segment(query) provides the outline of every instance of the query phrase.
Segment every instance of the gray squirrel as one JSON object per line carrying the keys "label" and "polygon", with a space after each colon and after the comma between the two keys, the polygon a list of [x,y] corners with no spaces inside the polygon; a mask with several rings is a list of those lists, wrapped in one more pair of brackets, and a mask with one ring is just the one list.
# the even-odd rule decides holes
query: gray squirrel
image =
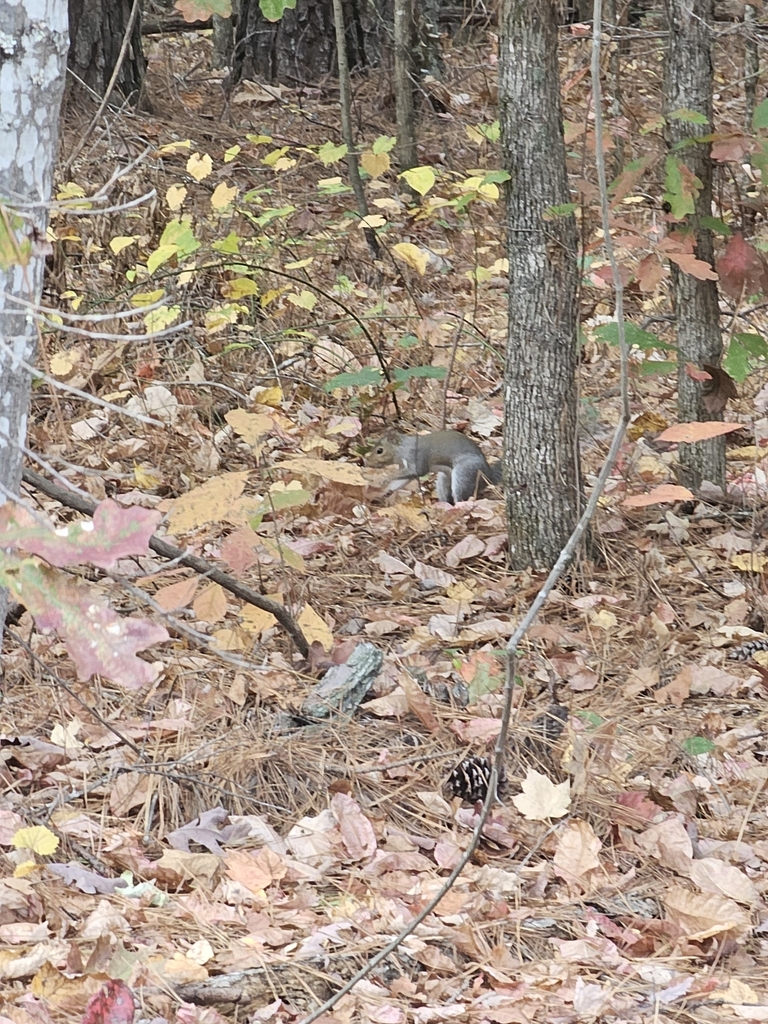
{"label": "gray squirrel", "polygon": [[439,500],[453,504],[481,495],[489,486],[501,485],[502,467],[498,461],[490,465],[479,447],[467,436],[457,431],[442,430],[422,435],[403,435],[391,430],[375,440],[365,460],[367,467],[378,468],[394,465],[398,471],[386,486],[386,494],[399,489],[409,482],[432,473],[437,473],[436,488]]}

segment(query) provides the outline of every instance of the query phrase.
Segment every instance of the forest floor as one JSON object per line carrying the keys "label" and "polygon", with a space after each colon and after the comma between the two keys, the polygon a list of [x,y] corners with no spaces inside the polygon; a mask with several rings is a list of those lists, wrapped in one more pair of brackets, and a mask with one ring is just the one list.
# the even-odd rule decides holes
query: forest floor
{"label": "forest floor", "polygon": [[[0,1019],[20,1024],[75,1021],[109,978],[128,983],[148,1019],[298,1021],[387,943],[435,893],[469,841],[478,809],[445,792],[448,774],[464,757],[489,755],[498,733],[504,645],[545,577],[505,569],[503,502],[489,498],[450,509],[435,502],[430,485],[386,499],[358,462],[365,440],[394,418],[390,392],[376,380],[374,343],[391,369],[418,368],[396,393],[402,418],[419,429],[439,428],[445,384],[430,368],[448,367],[460,317],[464,317],[447,397],[449,425],[467,427],[490,455],[500,449],[506,309],[501,201],[481,178],[500,162],[493,136],[495,59],[491,33],[474,46],[450,51],[439,107],[422,111],[419,153],[437,182],[419,203],[385,165],[394,119],[376,76],[355,86],[355,126],[369,153],[367,190],[384,254],[372,260],[345,184],[335,83],[271,93],[251,84],[226,101],[205,40],[191,33],[155,41],[149,49],[152,116],[125,112],[95,132],[57,183],[60,196],[92,196],[120,166],[135,165],[109,188],[109,214],[58,214],[45,302],[74,316],[137,309],[139,320],[81,321],[89,335],[45,334],[42,360],[52,376],[119,405],[137,399],[165,425],[155,428],[43,386],[35,389],[29,447],[83,492],[166,514],[161,533],[292,609],[314,646],[307,662],[272,620],[200,575],[152,555],[88,575],[116,609],[162,620],[172,639],[147,651],[163,668],[149,687],[79,680],[64,644],[23,616],[8,638],[0,722],[3,792],[0,802]],[[653,435],[675,420],[676,374],[638,372],[656,353],[634,353],[633,426],[594,523],[599,558],[580,558],[521,644],[506,786],[474,858],[433,914],[325,1019],[389,1023],[768,1019],[768,855],[766,651],[741,661],[727,657],[745,638],[762,636],[768,614],[762,573],[744,556],[766,550],[761,516],[745,508],[701,504],[623,506],[624,499],[675,479],[675,447],[654,445]],[[588,484],[598,472],[619,414],[618,351],[593,332],[613,308],[599,251],[587,114],[589,42],[570,37],[563,46],[563,81],[574,175],[587,198],[581,228],[592,261],[582,294],[582,455]],[[324,670],[364,640],[384,651],[383,669],[357,711],[324,723],[301,721],[302,704]],[[726,414],[746,427],[729,445],[729,480],[759,499],[764,476],[749,429],[762,415],[759,370],[747,378]],[[647,78],[628,61],[624,102],[631,115],[622,159],[663,154],[660,137],[636,132],[659,108]],[[652,287],[627,291],[628,317],[671,342],[666,271]],[[620,213],[638,236],[664,227],[658,166]],[[92,114],[84,107],[65,113],[62,169]],[[34,847],[36,867],[13,837],[32,825],[54,832],[58,848]],[[61,523],[78,516],[30,487],[25,499]],[[131,336],[182,322],[189,325],[162,340]],[[726,114],[739,98],[724,87],[717,103]],[[322,386],[339,372],[353,375],[330,391]],[[541,732],[565,708],[566,727]]]}

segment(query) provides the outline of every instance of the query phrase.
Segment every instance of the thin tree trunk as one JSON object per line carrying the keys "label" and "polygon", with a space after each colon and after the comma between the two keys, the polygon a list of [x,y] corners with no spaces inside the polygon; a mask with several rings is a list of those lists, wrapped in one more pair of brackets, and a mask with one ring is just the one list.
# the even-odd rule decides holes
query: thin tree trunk
{"label": "thin tree trunk", "polygon": [[[50,199],[59,128],[59,114],[65,79],[68,44],[68,16],[66,0],[0,0],[0,36],[14,45],[6,45],[3,60],[3,100],[1,120],[5,151],[0,170],[0,225],[6,259],[0,261],[0,382],[0,504],[19,492],[30,395],[30,373],[23,364],[34,363],[38,330],[28,307],[13,302],[14,297],[32,305],[39,303],[44,275],[44,242],[48,217],[45,205]],[[6,619],[7,591],[0,591],[0,630]]]}
{"label": "thin tree trunk", "polygon": [[394,79],[397,132],[397,162],[400,170],[406,170],[417,166],[417,155],[414,118],[413,89],[410,77],[411,56],[413,49],[413,29],[411,0],[394,0],[394,44],[395,74]]}
{"label": "thin tree trunk", "polygon": [[552,566],[578,520],[579,488],[577,437],[577,231],[573,212],[552,210],[570,201],[563,134],[557,49],[559,0],[502,0],[499,68],[501,130],[504,168],[512,175],[507,190],[507,216],[509,271],[509,320],[505,378],[505,487],[512,568]]}
{"label": "thin tree trunk", "polygon": [[[694,143],[691,139],[712,132],[712,42],[713,0],[668,0],[670,30],[665,79],[665,108],[670,146],[682,162],[702,183],[694,199],[694,213],[677,231],[692,236],[695,257],[713,266],[713,241],[711,231],[702,225],[702,218],[712,216],[712,183],[713,167],[708,142]],[[672,265],[672,297],[677,319],[678,363],[678,411],[681,422],[722,420],[722,413],[708,411],[705,405],[705,386],[690,374],[687,364],[720,366],[722,347],[716,280],[700,280]],[[695,490],[705,480],[725,489],[725,437],[680,446],[681,482]],[[707,124],[692,125],[689,118],[670,116],[679,110],[693,111],[707,118]]]}

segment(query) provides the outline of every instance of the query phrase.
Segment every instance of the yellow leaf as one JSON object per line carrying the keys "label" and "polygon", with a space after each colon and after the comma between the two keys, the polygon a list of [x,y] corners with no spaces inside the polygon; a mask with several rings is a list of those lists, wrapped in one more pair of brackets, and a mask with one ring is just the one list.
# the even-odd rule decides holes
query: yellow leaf
{"label": "yellow leaf", "polygon": [[223,157],[223,161],[225,164],[230,162],[240,154],[242,148],[238,145],[233,145],[224,152]]}
{"label": "yellow leaf", "polygon": [[247,605],[242,608],[240,616],[242,626],[247,632],[255,634],[260,634],[274,625],[277,621],[271,613],[263,610],[252,605]]}
{"label": "yellow leaf", "polygon": [[236,304],[216,307],[207,311],[204,319],[205,323],[205,327],[209,334],[217,333],[236,321],[240,312],[247,312],[246,308]]}
{"label": "yellow leaf", "polygon": [[131,305],[138,308],[144,306],[152,305],[164,296],[165,292],[161,289],[159,289],[148,293],[138,293],[131,297],[130,301]]}
{"label": "yellow leaf", "polygon": [[277,468],[286,469],[299,475],[318,476],[328,480],[356,487],[366,487],[366,481],[359,467],[350,463],[335,461],[316,459],[308,457],[300,457],[281,462]]}
{"label": "yellow leaf", "polygon": [[386,220],[381,214],[372,214],[362,218],[357,225],[360,229],[381,227],[386,224]]}
{"label": "yellow leaf", "polygon": [[392,246],[393,253],[423,276],[426,270],[428,263],[428,257],[426,253],[415,245],[403,242]]}
{"label": "yellow leaf", "polygon": [[171,307],[162,306],[149,312],[144,318],[144,323],[148,333],[151,333],[163,330],[178,320],[181,312],[180,306],[175,305]]}
{"label": "yellow leaf", "polygon": [[256,414],[247,412],[241,409],[233,409],[225,415],[225,420],[248,444],[256,445],[274,428],[274,421],[269,415],[262,413]]}
{"label": "yellow leaf", "polygon": [[293,270],[302,269],[310,265],[314,262],[314,257],[309,257],[299,261],[285,263],[285,270]]}
{"label": "yellow leaf", "polygon": [[187,139],[188,140],[179,141],[170,143],[163,146],[158,150],[158,153],[163,155],[167,154],[170,155],[183,150],[187,150],[191,149],[191,140]]}
{"label": "yellow leaf", "polygon": [[210,200],[212,208],[217,212],[221,212],[231,205],[238,193],[239,189],[235,186],[229,186],[222,182],[215,188]]}
{"label": "yellow leaf", "polygon": [[178,254],[178,246],[174,244],[164,244],[155,249],[149,256],[146,262],[148,274],[152,274],[159,267],[173,258]]}
{"label": "yellow leaf", "polygon": [[138,236],[115,236],[109,243],[109,247],[115,256],[123,250],[136,242]]}
{"label": "yellow leaf", "polygon": [[38,864],[32,860],[27,860],[15,866],[13,873],[13,878],[25,878],[39,869]]}
{"label": "yellow leaf", "polygon": [[404,171],[400,176],[405,179],[410,188],[418,194],[424,196],[434,186],[436,179],[433,169],[429,166],[421,166]]}
{"label": "yellow leaf", "polygon": [[59,840],[53,832],[44,826],[33,826],[26,828],[19,829],[12,838],[12,845],[18,849],[28,849],[35,853],[44,856],[54,853],[59,845]]}
{"label": "yellow leaf", "polygon": [[258,390],[253,393],[253,401],[257,404],[273,408],[279,408],[283,401],[284,395],[280,386],[275,386]]}
{"label": "yellow leaf", "polygon": [[135,482],[138,487],[143,490],[152,490],[158,487],[162,482],[162,475],[157,469],[144,467],[139,465],[134,467],[133,473]]}
{"label": "yellow leaf", "polygon": [[320,642],[324,650],[331,651],[333,644],[333,637],[324,620],[312,609],[310,605],[306,605],[297,620],[309,644],[315,641]]}
{"label": "yellow leaf", "polygon": [[391,163],[389,156],[386,152],[375,154],[371,151],[366,151],[361,155],[360,162],[363,169],[373,178],[377,178],[389,170]]}
{"label": "yellow leaf", "polygon": [[471,141],[477,144],[482,144],[487,141],[484,135],[476,127],[466,124],[465,129],[467,135]]}
{"label": "yellow leaf", "polygon": [[282,157],[273,163],[273,170],[282,171],[290,169],[296,165],[296,159],[286,157]]}
{"label": "yellow leaf", "polygon": [[198,182],[202,181],[210,175],[212,171],[212,162],[211,157],[207,154],[202,155],[196,152],[190,156],[187,162],[186,167],[187,172]]}
{"label": "yellow leaf", "polygon": [[171,211],[176,212],[181,208],[187,195],[187,188],[179,183],[171,186],[167,189],[165,194],[166,202]]}
{"label": "yellow leaf", "polygon": [[317,303],[317,298],[313,293],[305,289],[298,294],[294,293],[286,295],[286,300],[292,304],[301,308],[311,311]]}
{"label": "yellow leaf", "polygon": [[73,371],[74,367],[79,360],[79,353],[75,350],[72,351],[56,353],[51,357],[49,365],[50,372],[54,377],[61,378],[65,378]]}
{"label": "yellow leaf", "polygon": [[744,554],[735,554],[731,556],[730,563],[734,568],[747,572],[761,573],[765,571],[766,566],[768,563],[768,557],[765,553],[751,552]]}
{"label": "yellow leaf", "polygon": [[232,280],[225,282],[221,289],[222,296],[228,299],[238,300],[244,297],[258,294],[258,286],[252,279],[246,278],[237,278]]}
{"label": "yellow leaf", "polygon": [[168,528],[170,532],[187,532],[209,522],[221,521],[232,505],[242,494],[248,477],[248,471],[236,473],[229,473],[210,479],[200,486],[174,500],[168,519]]}
{"label": "yellow leaf", "polygon": [[272,151],[263,158],[262,159],[262,163],[267,166],[273,166],[289,151],[289,147],[286,146]]}

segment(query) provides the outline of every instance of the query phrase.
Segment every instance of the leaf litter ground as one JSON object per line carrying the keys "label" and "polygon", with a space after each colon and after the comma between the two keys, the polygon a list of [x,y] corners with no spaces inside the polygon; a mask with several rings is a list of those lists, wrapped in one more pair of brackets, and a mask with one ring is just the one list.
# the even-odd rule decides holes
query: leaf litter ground
{"label": "leaf litter ground", "polygon": [[[327,724],[295,719],[322,665],[301,665],[276,627],[161,559],[136,559],[92,580],[119,611],[146,613],[140,594],[153,597],[172,640],[152,654],[164,662],[159,682],[139,692],[77,679],[61,644],[23,618],[8,643],[1,721],[4,789],[0,812],[0,973],[7,1020],[75,1021],[108,978],[125,980],[142,1001],[144,1015],[167,1020],[294,1020],[332,992],[409,921],[438,888],[468,842],[477,809],[447,796],[445,779],[465,755],[487,756],[497,735],[502,665],[496,653],[541,584],[541,575],[505,572],[502,505],[489,499],[457,510],[437,507],[428,492],[388,507],[338,471],[387,406],[376,391],[318,391],[332,373],[373,365],[361,317],[393,365],[447,365],[459,308],[472,323],[460,342],[449,406],[451,418],[498,437],[497,383],[506,317],[497,204],[476,202],[470,222],[410,217],[391,177],[370,186],[391,219],[392,239],[415,241],[447,262],[425,278],[386,259],[374,267],[342,196],[317,185],[338,170],[301,157],[300,148],[335,141],[336,103],[319,91],[276,106],[233,106],[230,125],[207,116],[223,104],[206,74],[180,95],[175,74],[205,56],[204,43],[182,36],[162,42],[149,56],[158,116],[121,121],[127,153],[98,137],[71,173],[87,195],[139,151],[129,139],[147,138],[153,153],[120,183],[124,200],[157,188],[159,200],[101,221],[53,221],[58,239],[49,286],[52,306],[69,290],[90,310],[119,309],[136,293],[163,289],[193,327],[168,342],[47,337],[45,354],[69,381],[117,401],[153,392],[163,431],[36,394],[31,431],[33,447],[88,492],[174,513],[174,499],[227,474],[243,476],[243,488],[216,507],[192,500],[178,542],[214,561],[227,555],[245,581],[291,604],[313,638],[375,642],[386,649],[385,665],[361,710]],[[674,453],[656,451],[639,435],[627,444],[596,527],[603,560],[581,562],[561,585],[522,645],[504,799],[494,810],[476,857],[438,908],[373,975],[335,1008],[333,1019],[384,1022],[766,1019],[766,672],[759,659],[727,660],[728,650],[766,622],[762,577],[737,559],[765,547],[757,517],[713,507],[621,509],[622,497],[673,478]],[[468,90],[471,112],[422,123],[425,163],[494,166],[491,151],[466,151],[465,126],[493,118],[480,50],[451,52],[448,79]],[[588,339],[584,380],[586,470],[597,468],[617,405],[616,352]],[[156,253],[181,184],[199,242],[227,244],[219,263],[182,251],[123,288],[124,274]],[[297,456],[328,457],[328,475],[295,474],[308,500],[265,512],[259,495],[283,478],[278,463]],[[398,395],[407,420],[435,428],[443,383],[417,378]],[[635,409],[673,422],[674,385],[664,378],[641,383]],[[247,216],[211,205],[219,182],[263,191]],[[357,89],[368,138],[390,133],[371,82]],[[269,303],[249,302],[237,260],[273,268],[254,275]],[[297,264],[312,257],[310,281],[343,303],[307,300]],[[270,420],[252,443],[241,416],[234,429],[225,416],[243,409]],[[215,154],[213,184],[188,170],[193,152]],[[573,83],[589,57],[572,42],[564,68]],[[755,474],[754,457],[734,448],[733,476]],[[585,88],[568,84],[567,102],[583,121]],[[73,517],[56,502],[28,496],[59,522]],[[543,726],[562,707],[567,727],[553,738]],[[584,297],[598,316],[605,298],[597,288]],[[226,540],[250,522],[257,539]],[[749,421],[755,410],[742,398],[733,413]],[[63,152],[80,125],[70,111]],[[547,803],[567,783],[567,804]]]}

